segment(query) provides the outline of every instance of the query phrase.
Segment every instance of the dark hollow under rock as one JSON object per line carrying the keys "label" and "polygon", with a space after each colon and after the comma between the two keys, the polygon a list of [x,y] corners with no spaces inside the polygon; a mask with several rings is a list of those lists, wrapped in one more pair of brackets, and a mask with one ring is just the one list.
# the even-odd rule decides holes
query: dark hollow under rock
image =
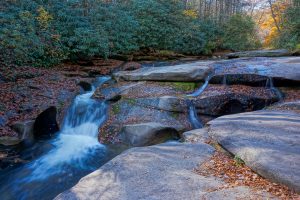
{"label": "dark hollow under rock", "polygon": [[35,121],[34,126],[34,137],[38,139],[48,138],[52,136],[54,134],[59,131],[59,127],[56,118],[57,115],[57,111],[56,107],[52,106],[47,109],[40,114],[38,116]]}

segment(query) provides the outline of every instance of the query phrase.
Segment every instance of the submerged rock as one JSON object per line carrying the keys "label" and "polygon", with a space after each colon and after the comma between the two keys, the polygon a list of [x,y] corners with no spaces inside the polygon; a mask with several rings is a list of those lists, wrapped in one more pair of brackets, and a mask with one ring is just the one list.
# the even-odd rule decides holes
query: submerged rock
{"label": "submerged rock", "polygon": [[172,66],[160,67],[154,67],[144,68],[129,72],[128,71],[118,72],[113,75],[117,80],[134,81],[145,81],[143,80],[152,81],[201,81],[205,80],[205,79],[208,74],[212,73],[212,68],[208,65],[212,62],[194,62],[196,63],[185,64]]}
{"label": "submerged rock", "polygon": [[161,143],[171,139],[178,139],[179,137],[178,131],[172,127],[167,126],[159,123],[155,123],[151,123],[133,124],[127,125],[122,128],[121,138],[122,138],[124,142],[131,146],[146,146]]}
{"label": "submerged rock", "polygon": [[257,111],[255,112],[245,113],[220,117],[210,122],[209,121],[210,127],[209,132],[212,137],[227,150],[243,160],[250,168],[259,174],[275,182],[286,185],[300,193],[300,115],[292,112],[272,111]]}
{"label": "submerged rock", "polygon": [[180,144],[169,143],[154,146],[138,148],[133,148],[118,156],[91,174],[81,179],[78,184],[56,197],[55,200],[66,199],[72,199],[109,200],[113,199],[124,200],[141,200],[145,199],[162,200],[180,200],[187,199],[192,200],[208,198],[213,199],[239,199],[242,197],[248,197],[270,199],[271,196],[261,192],[254,191],[246,187],[239,187],[219,190],[219,188],[225,184],[222,180],[213,177],[209,177],[196,174],[193,169],[200,165],[210,158],[213,154],[214,150],[211,146],[204,144]]}

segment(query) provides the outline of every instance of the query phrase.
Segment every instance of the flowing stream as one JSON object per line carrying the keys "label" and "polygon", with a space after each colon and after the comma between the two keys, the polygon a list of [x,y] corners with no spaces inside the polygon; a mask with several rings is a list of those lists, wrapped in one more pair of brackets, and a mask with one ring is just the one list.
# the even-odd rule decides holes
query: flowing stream
{"label": "flowing stream", "polygon": [[113,157],[122,151],[121,149],[114,149],[103,145],[98,142],[98,129],[106,119],[107,106],[105,102],[100,102],[91,98],[97,85],[100,85],[110,79],[107,77],[102,77],[97,80],[91,91],[78,95],[70,107],[63,123],[61,130],[54,139],[47,141],[42,141],[37,144],[38,148],[32,148],[29,152],[35,155],[41,148],[45,153],[25,165],[0,176],[0,200],[21,199],[41,199],[45,200],[54,198],[59,193],[71,187],[82,177],[98,168]]}
{"label": "flowing stream", "polygon": [[205,83],[198,89],[191,94],[187,95],[189,97],[196,97],[201,95],[205,90],[208,86],[209,84],[210,79],[211,81],[212,75],[208,75],[205,80]]}
{"label": "flowing stream", "polygon": [[273,78],[271,77],[269,77],[266,82],[266,87],[269,88],[273,91],[274,91],[279,100],[280,101],[284,100],[283,99],[282,93],[274,86]]}
{"label": "flowing stream", "polygon": [[196,109],[192,101],[188,101],[188,108],[189,120],[195,130],[196,129],[203,128],[204,126],[200,118],[198,117]]}

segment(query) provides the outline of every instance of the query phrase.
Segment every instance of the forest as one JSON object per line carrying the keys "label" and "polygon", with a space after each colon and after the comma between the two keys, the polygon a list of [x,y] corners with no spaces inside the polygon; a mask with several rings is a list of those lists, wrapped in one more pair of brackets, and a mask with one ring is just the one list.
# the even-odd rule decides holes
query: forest
{"label": "forest", "polygon": [[189,55],[210,55],[217,50],[227,50],[236,51],[257,49],[262,47],[273,48],[287,48],[293,50],[299,48],[300,16],[299,0],[270,0],[266,1],[244,0],[130,0],[123,1],[113,0],[45,0],[6,0],[0,2],[0,48],[1,62],[7,64],[27,65],[49,67],[60,63],[65,60],[75,60],[83,58],[100,57],[107,58],[119,55],[129,55],[135,52],[168,51]]}

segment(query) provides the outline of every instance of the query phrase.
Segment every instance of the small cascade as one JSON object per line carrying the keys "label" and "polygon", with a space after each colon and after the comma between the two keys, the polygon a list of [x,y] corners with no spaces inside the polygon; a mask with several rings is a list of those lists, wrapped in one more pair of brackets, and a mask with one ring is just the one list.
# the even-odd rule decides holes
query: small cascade
{"label": "small cascade", "polygon": [[204,127],[202,122],[200,121],[202,120],[198,118],[200,117],[198,117],[196,109],[193,103],[191,102],[193,101],[189,101],[188,104],[189,106],[188,107],[189,119],[194,129],[204,128],[202,127]]}
{"label": "small cascade", "polygon": [[222,84],[225,86],[227,86],[227,75],[225,73],[223,77]]}
{"label": "small cascade", "polygon": [[[105,150],[105,147],[99,143],[97,138],[99,126],[105,121],[107,107],[105,103],[97,101],[91,98],[95,90],[95,86],[94,84],[92,91],[79,95],[75,99],[68,112],[64,120],[62,128],[56,139],[51,143],[54,147],[50,152],[38,159],[29,166],[32,172],[31,172],[30,176],[26,177],[27,181],[42,180],[50,176],[61,172],[67,164],[77,168],[84,168],[88,167],[84,163],[89,155],[100,149]],[[96,82],[97,86],[102,84],[110,78],[106,77],[102,77]]]}
{"label": "small cascade", "polygon": [[278,100],[281,101],[283,100],[283,96],[281,92],[274,86],[273,78],[272,77],[268,77],[267,81],[266,82],[266,88],[268,88],[275,92],[276,96],[280,99]]}
{"label": "small cascade", "polygon": [[212,75],[213,74],[211,74],[207,76],[205,80],[205,82],[201,87],[191,94],[187,95],[189,97],[196,97],[202,94],[205,90],[209,84],[210,79],[211,81]]}

